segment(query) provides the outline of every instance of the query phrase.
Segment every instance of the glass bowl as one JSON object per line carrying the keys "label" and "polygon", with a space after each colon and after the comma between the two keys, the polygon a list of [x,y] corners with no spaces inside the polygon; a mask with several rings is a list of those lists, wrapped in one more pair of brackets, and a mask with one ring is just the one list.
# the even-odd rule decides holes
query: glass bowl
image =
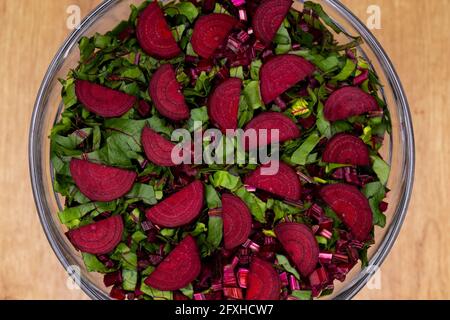
{"label": "glass bowl", "polygon": [[[60,200],[53,190],[52,183],[52,173],[50,163],[50,146],[48,135],[62,108],[59,78],[64,78],[70,69],[75,67],[79,59],[77,44],[81,37],[109,31],[122,20],[127,19],[130,12],[129,5],[143,0],[106,0],[87,16],[78,28],[64,42],[49,67],[38,93],[31,122],[29,141],[29,165],[34,196],[42,226],[50,244],[61,263],[68,272],[79,269],[80,273],[79,285],[91,299],[109,299],[108,291],[103,285],[101,275],[87,272],[80,255],[69,242],[64,234],[65,230],[56,213],[60,210]],[[375,228],[375,243],[369,251],[369,266],[362,270],[357,266],[349,273],[344,283],[335,282],[335,292],[327,298],[336,299],[350,299],[364,286],[386,257],[393,245],[405,218],[412,189],[414,174],[414,140],[409,108],[403,88],[391,62],[382,47],[362,22],[337,0],[315,0],[321,4],[332,19],[350,34],[362,36],[365,43],[361,49],[384,85],[383,93],[392,117],[392,133],[388,138],[382,152],[384,157],[391,163],[392,169],[388,184],[391,191],[388,195],[389,209],[386,213],[387,223],[385,228]],[[299,0],[294,6],[301,6]]]}

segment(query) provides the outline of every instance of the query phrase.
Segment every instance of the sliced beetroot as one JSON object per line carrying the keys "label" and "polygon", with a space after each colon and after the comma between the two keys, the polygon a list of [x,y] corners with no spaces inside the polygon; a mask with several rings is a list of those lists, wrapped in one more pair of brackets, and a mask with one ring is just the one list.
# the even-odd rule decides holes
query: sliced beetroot
{"label": "sliced beetroot", "polygon": [[291,0],[263,0],[257,9],[253,17],[253,28],[256,36],[260,41],[266,45],[270,45],[278,30],[283,22],[289,11],[292,5],[293,1]]}
{"label": "sliced beetroot", "polygon": [[172,160],[172,151],[176,146],[176,145],[153,130],[149,127],[145,127],[142,132],[141,140],[146,155],[149,160],[155,164],[159,166],[164,166],[168,167],[173,166],[176,164]]}
{"label": "sliced beetroot", "polygon": [[122,92],[108,88],[104,86],[83,80],[75,80],[75,90],[78,100],[84,105],[86,109],[95,114],[107,118],[112,118],[121,116],[131,109],[137,100],[135,97]]}
{"label": "sliced beetroot", "polygon": [[72,159],[70,163],[70,169],[71,175],[76,185],[85,196],[91,200],[105,202],[111,201],[119,198],[125,195],[132,187],[137,176],[135,172],[89,162],[90,161],[76,159]]}
{"label": "sliced beetroot", "polygon": [[199,18],[195,24],[191,41],[193,49],[199,56],[208,59],[212,56],[218,47],[223,44],[226,38],[234,27],[237,25],[238,21],[233,17],[227,14],[213,13]]}
{"label": "sliced beetroot", "polygon": [[286,91],[299,82],[303,80],[314,72],[315,68],[312,64],[303,58],[292,54],[277,55],[261,66],[260,75],[261,83],[260,85],[262,98],[265,104],[269,104]]}
{"label": "sliced beetroot", "polygon": [[303,224],[292,222],[285,222],[287,223],[282,223],[276,226],[275,231],[278,239],[289,256],[294,263],[301,275],[306,277],[312,272],[314,271],[319,259],[319,246],[310,228]]}
{"label": "sliced beetroot", "polygon": [[359,88],[355,87],[347,86],[334,91],[327,100],[324,107],[324,115],[327,120],[332,121],[343,120],[353,116],[359,115],[373,111],[377,111],[380,109],[374,97]]}
{"label": "sliced beetroot", "polygon": [[252,187],[265,191],[287,200],[298,201],[301,195],[301,186],[299,178],[294,170],[286,164],[282,162],[278,162],[279,169],[275,175],[265,175],[261,168],[267,168],[275,165],[273,161],[272,163],[265,164],[259,167],[245,178],[245,184]]}
{"label": "sliced beetroot", "polygon": [[197,278],[201,270],[201,264],[199,251],[196,242],[192,236],[189,235],[181,241],[145,280],[145,284],[162,291],[171,291],[180,289],[185,287]]}
{"label": "sliced beetroot", "polygon": [[124,226],[121,216],[117,215],[76,229],[70,230],[67,234],[70,241],[76,248],[82,252],[94,254],[105,254],[110,252],[118,245],[121,240]]}
{"label": "sliced beetroot", "polygon": [[373,226],[373,216],[367,198],[354,186],[346,184],[333,184],[325,186],[321,189],[320,194],[323,199],[336,213],[343,222],[350,230],[357,240],[362,241],[366,241]]}
{"label": "sliced beetroot", "polygon": [[183,94],[181,90],[181,85],[177,82],[175,70],[171,64],[163,64],[153,75],[150,84],[149,92],[157,110],[164,116],[172,120],[178,121],[189,119],[190,113]]}
{"label": "sliced beetroot", "polygon": [[208,101],[208,113],[213,123],[224,132],[228,129],[237,129],[240,96],[241,92],[242,80],[237,78],[231,78],[224,81],[215,88]]}
{"label": "sliced beetroot", "polygon": [[252,260],[249,271],[247,281],[247,287],[246,300],[279,300],[281,288],[281,282],[277,272],[272,265],[272,264],[261,259],[256,257],[255,256]]}
{"label": "sliced beetroot", "polygon": [[239,197],[229,194],[222,194],[222,211],[224,234],[224,246],[226,250],[232,249],[244,243],[248,238],[250,234],[252,226],[252,218],[248,207]]}
{"label": "sliced beetroot", "polygon": [[366,145],[360,138],[350,134],[341,133],[334,136],[327,144],[324,151],[322,159],[325,162],[331,163],[348,164],[366,166],[370,164],[369,151],[368,147]]}
{"label": "sliced beetroot", "polygon": [[170,228],[182,226],[190,223],[200,214],[204,201],[204,187],[201,181],[194,181],[186,187],[157,204],[146,211],[146,217],[153,223],[160,226]]}
{"label": "sliced beetroot", "polygon": [[[283,114],[278,112],[264,112],[251,120],[247,125],[245,129],[246,133],[249,130],[255,130],[258,138],[258,147],[261,147],[272,144],[271,134],[271,130],[279,130],[279,142],[282,143],[286,141],[298,138],[300,135],[300,129],[290,118]],[[245,150],[253,149],[257,147],[252,144],[245,142]],[[263,132],[264,129],[267,130],[267,139],[261,139],[259,134]]]}
{"label": "sliced beetroot", "polygon": [[165,19],[164,14],[156,0],[154,2],[150,3],[147,8],[143,10],[138,19],[137,28],[136,32],[138,41],[143,50],[148,54],[156,58],[167,59],[173,58],[179,55],[181,51]]}

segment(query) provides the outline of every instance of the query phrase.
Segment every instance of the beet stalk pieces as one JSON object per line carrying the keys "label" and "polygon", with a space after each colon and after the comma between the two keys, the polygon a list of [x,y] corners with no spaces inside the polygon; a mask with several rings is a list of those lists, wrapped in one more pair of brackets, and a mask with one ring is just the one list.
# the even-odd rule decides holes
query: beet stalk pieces
{"label": "beet stalk pieces", "polygon": [[171,195],[167,198],[146,211],[146,217],[153,223],[159,226],[171,228],[182,226],[192,222],[200,213],[204,203],[204,187],[201,181],[195,181],[176,193]]}
{"label": "beet stalk pieces", "polygon": [[137,98],[122,92],[115,90],[84,80],[76,80],[75,85],[75,90],[78,100],[84,105],[86,109],[95,114],[107,118],[112,118],[121,116],[130,110],[137,100]]}
{"label": "beet stalk pieces", "polygon": [[312,64],[303,58],[292,54],[277,55],[264,64],[263,65],[260,70],[261,90],[262,99],[265,104],[269,104],[286,91],[299,82],[303,80],[314,72],[315,68]]}
{"label": "beet stalk pieces", "polygon": [[76,185],[85,196],[91,200],[95,201],[108,202],[120,198],[129,192],[132,187],[137,175],[135,172],[93,163],[85,160],[72,159],[70,163],[70,169],[71,175]]}
{"label": "beet stalk pieces", "polygon": [[278,239],[289,256],[296,266],[301,275],[306,277],[312,272],[314,271],[319,259],[319,246],[310,228],[303,224],[292,222],[285,222],[287,223],[282,223],[276,226],[275,231]]}
{"label": "beet stalk pieces", "polygon": [[269,167],[269,163],[259,167],[245,178],[245,184],[265,191],[287,200],[298,201],[301,195],[301,186],[300,181],[295,171],[288,165],[282,162],[278,162],[279,168],[278,172],[274,175],[264,175],[261,169],[265,167]]}
{"label": "beet stalk pieces", "polygon": [[173,36],[171,31],[165,19],[164,14],[159,5],[157,0],[148,5],[139,16],[137,26],[136,34],[140,45],[144,51],[155,58],[166,59],[170,59],[179,55],[181,51]]}
{"label": "beet stalk pieces", "polygon": [[190,112],[181,89],[181,85],[177,82],[175,70],[173,66],[169,64],[164,64],[154,73],[150,82],[149,92],[157,110],[164,116],[174,121],[179,121],[188,119],[190,115]]}
{"label": "beet stalk pieces", "polygon": [[218,47],[223,44],[226,38],[234,27],[238,24],[238,20],[231,16],[226,14],[213,13],[199,18],[195,24],[191,41],[193,49],[198,55],[206,59],[208,59],[212,57]]}
{"label": "beet stalk pieces", "polygon": [[231,78],[224,81],[215,88],[208,101],[208,113],[213,123],[224,132],[228,129],[237,129],[240,96],[242,83],[242,80],[237,78]]}
{"label": "beet stalk pieces", "polygon": [[196,242],[192,236],[188,235],[173,250],[145,280],[145,284],[162,291],[171,291],[180,289],[185,287],[197,278],[201,270],[201,264],[199,251]]}
{"label": "beet stalk pieces", "polygon": [[228,250],[232,249],[244,243],[248,238],[250,234],[252,226],[252,218],[248,207],[239,197],[229,194],[222,194],[222,210],[224,234],[224,247]]}
{"label": "beet stalk pieces", "polygon": [[141,140],[146,155],[149,160],[155,164],[159,166],[165,166],[170,167],[176,165],[172,160],[172,152],[176,145],[159,134],[150,128],[149,127],[145,127],[142,132]]}
{"label": "beet stalk pieces", "polygon": [[356,187],[346,184],[337,184],[327,185],[321,188],[320,194],[323,199],[336,213],[343,222],[350,230],[358,241],[366,241],[373,226],[373,219],[372,212],[367,199]]}
{"label": "beet stalk pieces", "polygon": [[380,109],[374,97],[360,89],[356,87],[347,86],[334,91],[327,100],[324,107],[324,115],[327,120],[332,121],[343,120],[353,116],[361,115],[368,112],[381,110]]}
{"label": "beet stalk pieces", "polygon": [[279,300],[280,296],[281,286],[281,282],[279,277],[272,264],[261,259],[253,256],[247,281],[247,287],[246,300]]}
{"label": "beet stalk pieces", "polygon": [[334,136],[327,144],[323,153],[322,160],[329,163],[348,164],[366,166],[370,164],[369,151],[367,146],[360,138],[350,134],[341,133]]}
{"label": "beet stalk pieces", "polygon": [[94,254],[105,254],[110,252],[118,245],[121,240],[124,226],[121,216],[117,215],[76,229],[70,230],[67,234],[68,238],[75,247],[82,252]]}
{"label": "beet stalk pieces", "polygon": [[270,45],[282,23],[288,13],[291,6],[292,6],[293,0],[263,0],[257,9],[253,17],[253,27],[256,36],[260,41],[266,45]]}

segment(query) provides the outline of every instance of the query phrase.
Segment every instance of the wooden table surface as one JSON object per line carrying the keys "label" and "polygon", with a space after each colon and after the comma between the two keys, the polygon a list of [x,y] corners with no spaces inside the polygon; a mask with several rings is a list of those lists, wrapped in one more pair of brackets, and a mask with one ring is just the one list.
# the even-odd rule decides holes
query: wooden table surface
{"label": "wooden table surface", "polygon": [[[417,158],[415,188],[408,215],[397,242],[381,269],[381,288],[370,290],[366,288],[357,295],[358,299],[450,299],[450,226],[449,222],[450,196],[448,184],[450,180],[450,150],[448,136],[450,132],[450,63],[448,56],[450,49],[450,0],[344,0],[345,4],[355,12],[363,21],[367,21],[367,9],[369,5],[380,5],[382,16],[382,29],[373,31],[393,60],[409,98],[415,127]],[[66,285],[67,276],[47,242],[37,216],[29,181],[27,148],[29,123],[37,90],[49,63],[69,31],[66,26],[67,15],[66,10],[69,5],[79,5],[84,16],[98,4],[101,0],[0,0],[0,76],[0,242],[0,299],[86,299],[85,295],[79,290],[69,290]]]}

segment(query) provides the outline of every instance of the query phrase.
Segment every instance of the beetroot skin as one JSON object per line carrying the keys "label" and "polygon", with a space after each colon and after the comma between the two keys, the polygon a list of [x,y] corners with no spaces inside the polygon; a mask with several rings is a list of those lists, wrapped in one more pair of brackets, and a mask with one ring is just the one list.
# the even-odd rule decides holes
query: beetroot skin
{"label": "beetroot skin", "polygon": [[360,115],[368,112],[381,110],[380,109],[374,97],[360,89],[356,87],[347,86],[334,91],[327,100],[324,107],[324,115],[326,119],[333,122],[339,120],[344,120],[350,117]]}
{"label": "beetroot skin", "polygon": [[367,199],[357,188],[351,185],[339,183],[341,184],[337,184],[327,185],[321,188],[320,194],[322,198],[336,213],[343,222],[350,230],[358,241],[366,241],[373,226],[373,219],[372,212]]}
{"label": "beetroot skin", "polygon": [[130,191],[137,176],[135,172],[93,163],[85,160],[72,159],[70,163],[70,169],[71,175],[76,185],[83,194],[92,201],[108,202],[120,198]]}
{"label": "beetroot skin", "polygon": [[254,256],[251,263],[247,281],[247,287],[246,300],[279,300],[280,296],[281,286],[281,282],[279,277],[272,264]]}
{"label": "beetroot skin", "polygon": [[181,85],[177,82],[175,70],[173,66],[169,64],[163,64],[153,75],[150,84],[149,92],[157,110],[158,110],[160,114],[174,121],[179,121],[188,119],[190,115],[189,109],[185,101],[184,95],[181,91]]}
{"label": "beetroot skin", "polygon": [[301,195],[301,186],[300,181],[295,171],[289,166],[283,162],[279,162],[279,171],[274,175],[263,175],[260,168],[269,167],[269,163],[259,167],[245,178],[245,184],[265,191],[287,200],[298,201]]}
{"label": "beetroot skin", "polygon": [[266,45],[270,45],[282,23],[288,13],[291,6],[292,6],[293,0],[263,0],[257,9],[253,17],[253,27],[256,36],[260,41]]}
{"label": "beetroot skin", "polygon": [[198,181],[193,182],[176,193],[168,197],[161,202],[146,211],[146,217],[153,223],[159,226],[171,228],[182,226],[192,222],[200,213],[204,203],[204,187],[202,182]]}
{"label": "beetroot skin", "polygon": [[248,207],[240,198],[230,194],[222,194],[222,208],[224,240],[224,247],[228,250],[232,249],[244,243],[248,238],[250,234],[252,226],[252,218]]}
{"label": "beetroot skin", "polygon": [[146,53],[156,58],[163,59],[170,59],[179,55],[181,51],[170,30],[163,13],[157,1],[150,3],[147,8],[143,10],[138,19],[136,34],[139,44]]}
{"label": "beetroot skin", "polygon": [[180,289],[185,287],[190,283],[197,278],[201,270],[201,264],[199,251],[196,242],[192,236],[188,235],[172,251],[145,280],[145,284],[157,289],[165,291],[171,291]]}
{"label": "beetroot skin", "polygon": [[208,104],[208,111],[210,118],[214,124],[224,132],[228,129],[232,129],[233,130],[237,128],[238,117],[240,96],[241,92],[242,80],[237,78],[231,78],[226,80],[216,87],[209,99]]}
{"label": "beetroot skin", "polygon": [[358,165],[362,166],[366,166],[370,164],[369,151],[367,146],[360,138],[350,134],[341,133],[334,136],[327,144],[324,151],[322,159],[325,162],[331,163],[346,164]]}
{"label": "beetroot skin", "polygon": [[83,80],[76,80],[75,85],[75,90],[77,98],[85,107],[89,111],[99,116],[110,118],[121,116],[130,110],[136,102],[137,98],[128,94],[93,83]]}
{"label": "beetroot skin", "polygon": [[295,55],[287,54],[276,56],[268,61],[261,67],[260,74],[261,83],[260,85],[262,98],[265,104],[269,104],[286,91],[299,82],[303,80],[314,72],[315,68],[312,64],[303,58]]}
{"label": "beetroot skin", "polygon": [[218,47],[223,44],[226,38],[234,27],[237,25],[238,21],[232,16],[225,14],[213,13],[199,18],[195,24],[191,41],[193,49],[198,55],[206,59],[211,58]]}
{"label": "beetroot skin", "polygon": [[319,259],[319,246],[311,230],[306,225],[293,222],[285,222],[287,223],[282,223],[276,226],[275,231],[277,237],[302,276],[307,276],[314,271]]}
{"label": "beetroot skin", "polygon": [[121,240],[124,226],[121,216],[117,215],[76,229],[70,230],[67,234],[70,241],[76,248],[82,252],[94,254],[105,254],[110,252],[118,245]]}
{"label": "beetroot skin", "polygon": [[176,166],[172,160],[172,150],[177,146],[150,128],[145,126],[142,133],[141,139],[144,150],[147,157],[151,162],[159,166],[167,166],[165,167]]}

